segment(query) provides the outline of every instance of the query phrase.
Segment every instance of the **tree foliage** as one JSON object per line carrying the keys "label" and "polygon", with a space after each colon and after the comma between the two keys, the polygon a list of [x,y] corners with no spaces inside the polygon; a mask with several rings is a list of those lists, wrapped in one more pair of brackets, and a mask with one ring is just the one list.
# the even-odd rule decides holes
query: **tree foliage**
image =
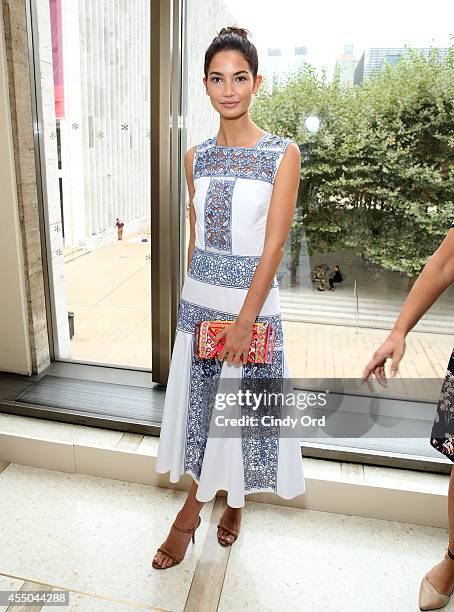
{"label": "tree foliage", "polygon": [[[298,261],[304,226],[310,254],[355,248],[364,258],[388,270],[399,271],[411,277],[420,273],[428,258],[440,244],[454,218],[454,44],[444,58],[434,47],[427,56],[413,49],[395,65],[389,65],[369,78],[363,86],[343,87],[337,74],[332,82],[308,64],[275,84],[271,94],[264,87],[257,93],[250,115],[263,129],[292,138],[299,143],[302,155],[301,179],[296,212],[288,245],[294,261]],[[313,134],[305,126],[305,119],[313,114],[321,120],[319,132]]]}

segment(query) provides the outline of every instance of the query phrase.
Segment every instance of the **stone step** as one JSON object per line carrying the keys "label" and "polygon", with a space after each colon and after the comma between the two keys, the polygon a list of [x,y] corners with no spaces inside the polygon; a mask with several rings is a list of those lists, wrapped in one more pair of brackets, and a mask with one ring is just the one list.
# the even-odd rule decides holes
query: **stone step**
{"label": "stone step", "polygon": [[[335,316],[339,315],[356,316],[356,305],[350,305],[328,304],[323,305],[306,302],[296,303],[293,301],[288,301],[280,299],[281,309],[290,312],[304,312],[318,314],[326,314]],[[365,307],[359,303],[358,313],[360,317],[391,319],[397,317],[401,309],[383,309],[371,306]],[[449,321],[454,322],[454,312],[452,310],[438,310],[430,309],[423,317],[424,320],[432,320],[441,324],[445,323]]]}
{"label": "stone step", "polygon": [[[329,292],[322,294],[318,292],[280,290],[280,300],[281,310],[284,320],[299,322],[326,323],[355,326],[379,328],[389,329],[395,321],[400,311],[405,298],[398,300],[391,298],[363,297],[358,300],[358,323],[357,319],[357,302],[355,296],[334,294]],[[454,333],[454,309],[448,300],[438,300],[415,326],[413,330],[437,333]]]}
{"label": "stone step", "polygon": [[[280,295],[281,303],[287,301],[295,303],[309,303],[323,306],[328,303],[332,305],[356,305],[356,297],[352,294],[346,294],[342,295],[339,291],[333,293],[328,291],[324,292],[315,292],[280,290]],[[391,297],[381,298],[376,296],[370,297],[364,294],[359,296],[358,300],[360,307],[365,308],[370,306],[382,310],[400,309],[405,300],[406,296],[402,296],[400,299]],[[440,297],[431,309],[448,313],[454,312],[454,302],[450,299]]]}

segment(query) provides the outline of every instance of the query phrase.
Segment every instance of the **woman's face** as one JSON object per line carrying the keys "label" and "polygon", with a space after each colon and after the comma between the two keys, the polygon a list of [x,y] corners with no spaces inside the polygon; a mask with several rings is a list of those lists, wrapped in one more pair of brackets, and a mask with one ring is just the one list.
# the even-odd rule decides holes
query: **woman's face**
{"label": "woman's face", "polygon": [[253,94],[257,92],[262,79],[262,75],[257,75],[255,83],[248,62],[240,52],[231,50],[224,50],[217,53],[212,59],[208,68],[208,78],[204,77],[203,81],[213,106],[222,116],[233,118],[244,114],[249,108]]}

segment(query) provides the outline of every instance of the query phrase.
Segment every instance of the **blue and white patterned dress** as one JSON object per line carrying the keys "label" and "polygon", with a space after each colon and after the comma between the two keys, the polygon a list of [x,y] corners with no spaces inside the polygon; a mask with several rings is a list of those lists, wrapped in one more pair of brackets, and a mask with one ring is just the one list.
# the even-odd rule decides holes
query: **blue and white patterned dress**
{"label": "blue and white patterned dress", "polygon": [[[215,359],[205,360],[194,357],[193,327],[201,320],[235,320],[242,306],[264,246],[266,221],[276,173],[288,145],[292,140],[266,132],[254,146],[249,148],[218,146],[213,136],[195,147],[193,170],[195,193],[193,201],[196,215],[195,247],[182,292],[166,394],[156,467],[158,473],[170,472],[170,482],[177,482],[184,473],[190,473],[198,485],[197,500],[210,501],[220,489],[227,490],[227,503],[232,507],[244,507],[246,493],[273,492],[288,500],[306,491],[299,437],[281,434],[279,426],[262,428],[243,428],[241,435],[223,436],[211,435],[214,418],[218,412],[214,404],[214,395],[219,389],[219,382],[230,380],[270,379],[283,389],[291,377],[282,330],[278,284],[276,275],[256,320],[269,322],[277,330],[273,364],[236,364]],[[242,406],[241,414],[252,409]]]}

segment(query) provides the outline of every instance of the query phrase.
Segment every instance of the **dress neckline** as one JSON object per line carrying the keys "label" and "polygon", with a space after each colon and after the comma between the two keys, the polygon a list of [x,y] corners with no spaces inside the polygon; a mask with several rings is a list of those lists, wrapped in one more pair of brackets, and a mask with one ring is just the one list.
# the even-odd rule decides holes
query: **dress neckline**
{"label": "dress neckline", "polygon": [[264,138],[265,136],[269,135],[269,132],[265,131],[265,132],[257,141],[252,147],[230,146],[225,146],[217,145],[216,140],[217,140],[217,136],[213,136],[214,144],[214,148],[223,149],[234,149],[247,150],[251,150],[256,149],[259,144]]}

